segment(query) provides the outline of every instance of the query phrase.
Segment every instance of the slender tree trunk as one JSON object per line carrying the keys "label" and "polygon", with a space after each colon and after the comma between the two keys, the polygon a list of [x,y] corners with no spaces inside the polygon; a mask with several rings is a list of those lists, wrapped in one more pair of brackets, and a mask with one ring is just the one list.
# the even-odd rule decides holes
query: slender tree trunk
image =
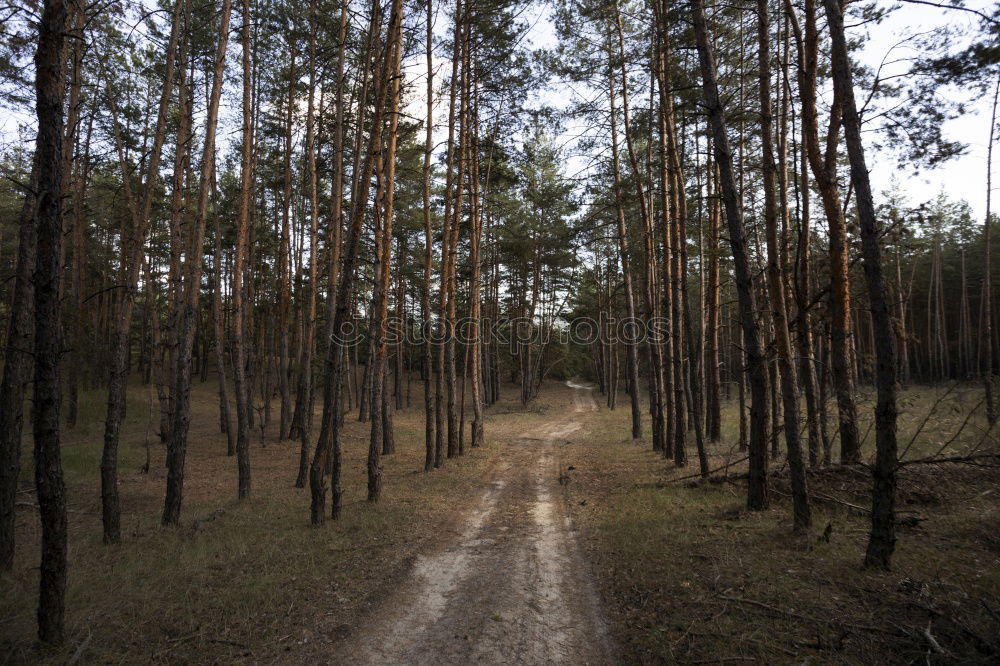
{"label": "slender tree trunk", "polygon": [[[818,126],[816,98],[819,38],[816,19],[815,0],[804,0],[804,35],[796,19],[790,21],[800,45],[799,92],[802,104],[802,120],[806,151],[829,226],[830,280],[830,338],[829,357],[833,382],[838,405],[842,463],[858,463],[860,454],[850,357],[850,333],[851,329],[847,224],[840,200],[836,171],[838,139],[840,129],[843,100],[835,87],[825,150],[821,153]],[[791,18],[794,13],[789,0],[786,0],[786,10]]]}
{"label": "slender tree trunk", "polygon": [[215,337],[218,390],[220,413],[220,428],[227,438],[227,456],[234,456],[236,452],[236,439],[233,427],[229,401],[225,361],[226,338],[224,326],[222,302],[222,242],[219,216],[214,216],[214,243],[213,266],[214,279],[213,298],[213,325]]}
{"label": "slender tree trunk", "polygon": [[766,232],[768,285],[780,377],[785,434],[792,489],[794,528],[797,533],[807,532],[811,519],[799,430],[799,400],[797,376],[788,327],[783,274],[783,254],[778,249],[778,213],[775,192],[776,167],[772,142],[772,122],[769,23],[767,0],[757,0],[758,28],[758,61],[761,128],[762,176],[764,195],[764,219]]}
{"label": "slender tree trunk", "polygon": [[[469,99],[468,90],[469,79],[472,75],[469,65],[469,35],[471,28],[469,5],[467,1],[462,8],[456,10],[456,22],[461,22],[461,27],[456,26],[456,31],[461,37],[456,47],[460,52],[459,102],[458,119],[459,123],[458,140],[458,162],[452,195],[454,199],[451,212],[452,216],[448,258],[448,295],[447,310],[448,336],[445,342],[445,361],[447,408],[447,455],[453,457],[463,453],[459,444],[459,429],[457,405],[458,390],[456,353],[457,323],[457,261],[466,174],[469,143],[468,112]],[[457,5],[461,5],[463,0],[457,0]]]}
{"label": "slender tree trunk", "polygon": [[[611,117],[612,165],[614,177],[614,191],[616,211],[618,248],[621,266],[628,327],[618,327],[625,331],[635,327],[636,319],[635,303],[631,272],[628,234],[623,201],[621,165],[620,165],[617,117],[617,96],[613,72],[611,68],[612,54],[609,47],[608,91]],[[632,440],[642,439],[641,409],[639,405],[638,356],[638,341],[634,338],[625,340],[627,352],[627,368],[632,415],[631,424]]]}
{"label": "slender tree trunk", "polygon": [[[389,126],[384,157],[380,157],[382,177],[381,228],[376,235],[376,250],[378,255],[376,283],[374,287],[373,310],[375,319],[372,329],[375,337],[373,341],[374,357],[372,361],[372,413],[368,461],[368,502],[377,502],[380,496],[382,471],[379,453],[391,453],[391,446],[386,445],[392,442],[391,409],[385,384],[387,373],[387,343],[388,303],[392,255],[395,172],[400,84],[399,73],[402,55],[402,45],[397,35],[389,34],[389,47],[394,53],[391,74],[391,90],[389,95],[388,122]],[[377,241],[381,237],[381,248]]]}
{"label": "slender tree trunk", "polygon": [[[632,137],[633,133],[630,112],[627,63],[625,51],[625,42],[620,9],[617,0],[613,4],[621,73],[622,116],[623,128],[629,161],[633,174],[646,248],[646,264],[644,293],[648,320],[655,316],[655,308],[653,296],[655,289],[655,270],[653,270],[652,214],[643,183],[642,173]],[[650,358],[650,415],[653,430],[654,448],[660,449],[660,427],[659,369],[661,365],[654,340],[648,337]],[[638,439],[642,437],[641,412],[634,411],[632,420],[633,439]],[[633,387],[632,405],[634,410],[638,410],[638,355],[636,342],[636,369]],[[613,86],[609,92],[614,95]],[[617,182],[616,187],[621,187],[621,183]],[[615,102],[612,98],[612,110]]]}
{"label": "slender tree trunk", "polygon": [[800,171],[801,187],[801,202],[799,210],[798,273],[795,285],[795,293],[797,308],[798,339],[801,358],[802,380],[807,410],[808,453],[810,467],[819,465],[821,442],[818,422],[819,416],[816,375],[814,362],[812,329],[810,321],[809,305],[811,285],[810,234],[810,203],[807,159],[803,148]]}
{"label": "slender tree trunk", "polygon": [[[292,405],[290,381],[291,370],[289,328],[291,323],[290,312],[292,275],[289,264],[290,240],[289,222],[291,203],[292,167],[291,169],[292,145],[293,111],[295,102],[296,62],[296,46],[294,38],[290,35],[288,39],[290,54],[288,89],[285,113],[284,156],[284,172],[281,225],[277,263],[278,277],[280,288],[278,312],[279,354],[279,390],[281,402],[279,426],[279,439],[284,441],[289,435],[292,416]],[[337,161],[338,173],[342,168],[342,163]],[[343,155],[338,155],[338,161]]]}
{"label": "slender tree trunk", "polygon": [[312,370],[316,323],[318,279],[318,179],[316,166],[315,125],[316,38],[317,22],[315,2],[311,2],[309,12],[310,29],[309,40],[309,83],[306,124],[306,157],[310,218],[309,288],[305,308],[305,323],[297,399],[301,406],[296,408],[299,413],[297,432],[300,439],[299,469],[294,487],[304,487],[308,476],[312,415],[312,393],[313,385]]}
{"label": "slender tree trunk", "polygon": [[60,368],[62,341],[59,294],[62,225],[61,202],[63,181],[61,152],[62,148],[64,77],[62,55],[67,9],[62,0],[46,0],[43,4],[35,62],[36,74],[35,80],[37,125],[36,153],[37,169],[35,216],[37,227],[34,280],[34,306],[35,322],[33,410],[35,481],[42,531],[38,614],[38,636],[43,643],[60,644],[64,637],[64,603],[67,569],[67,525],[65,487],[60,454]]}
{"label": "slender tree trunk", "polygon": [[998,417],[996,409],[993,389],[994,361],[993,357],[994,341],[992,314],[991,291],[992,281],[991,230],[992,158],[997,117],[998,98],[1000,98],[1000,75],[999,73],[993,98],[989,139],[987,155],[986,212],[984,223],[984,272],[982,294],[984,352],[983,357],[983,376],[987,417],[989,424],[994,426]]}
{"label": "slender tree trunk", "polygon": [[246,372],[247,363],[244,325],[248,316],[244,309],[244,274],[247,270],[248,232],[251,203],[253,199],[253,138],[251,128],[251,108],[252,86],[250,59],[250,9],[249,0],[242,0],[241,57],[243,81],[242,92],[242,141],[240,198],[238,217],[233,277],[234,363],[234,384],[236,399],[237,425],[236,447],[238,466],[238,498],[243,499],[249,496],[251,479],[249,448],[250,410]]}
{"label": "slender tree trunk", "polygon": [[454,23],[451,77],[449,87],[449,108],[446,164],[445,205],[442,239],[441,272],[439,307],[439,316],[443,334],[438,350],[438,365],[435,380],[435,421],[436,425],[435,466],[440,467],[443,463],[446,445],[448,458],[454,455],[454,427],[448,418],[448,439],[445,445],[446,407],[446,392],[450,391],[453,401],[453,386],[446,388],[446,378],[449,374],[449,357],[453,367],[453,353],[449,356],[448,343],[455,333],[449,326],[448,310],[451,297],[451,272],[453,212],[454,204],[453,191],[460,188],[461,178],[456,179],[454,173],[456,146],[455,136],[456,106],[459,90],[459,68],[461,57],[463,22],[461,0],[456,0]]}
{"label": "slender tree trunk", "polygon": [[[339,399],[345,341],[341,338],[347,319],[351,292],[355,277],[354,269],[359,249],[362,226],[367,208],[371,177],[374,169],[374,156],[381,146],[386,103],[392,78],[396,74],[394,45],[401,40],[403,13],[402,0],[393,0],[384,53],[379,69],[374,109],[368,143],[352,196],[352,208],[341,276],[338,285],[334,315],[330,322],[328,352],[325,364],[324,405],[320,432],[310,470],[311,508],[311,521],[315,526],[324,523],[326,494],[324,478],[331,442],[335,447],[339,441],[335,430],[340,428],[340,416],[336,412]],[[339,468],[335,462],[332,484],[335,489],[340,487]],[[373,6],[373,20],[369,27],[373,32],[378,24],[375,19],[378,10]]]}
{"label": "slender tree trunk", "polygon": [[661,356],[660,363],[661,384],[662,452],[665,457],[672,457],[675,445],[676,407],[672,386],[676,383],[673,364],[673,327],[676,322],[673,316],[673,250],[672,225],[677,215],[677,193],[676,183],[679,176],[679,162],[674,159],[672,85],[669,36],[665,15],[667,8],[666,3],[656,2],[654,6],[658,37],[655,71],[659,96],[657,115],[658,152],[660,160],[659,172],[660,229],[662,238],[661,287],[659,295],[662,300],[660,308],[662,338],[659,342]]}
{"label": "slender tree trunk", "polygon": [[190,392],[192,356],[198,316],[205,227],[208,211],[208,200],[214,169],[215,140],[228,41],[231,12],[231,0],[223,0],[217,49],[215,54],[211,93],[207,110],[200,182],[196,214],[192,227],[185,260],[185,279],[176,317],[178,324],[178,347],[176,358],[175,414],[167,452],[167,486],[162,519],[163,525],[175,524],[179,521],[182,502],[188,428],[190,423]]}
{"label": "slender tree trunk", "polygon": [[482,446],[484,435],[481,355],[482,351],[481,330],[481,244],[483,223],[481,203],[479,191],[479,178],[480,151],[478,130],[479,124],[478,110],[479,112],[478,81],[473,93],[471,114],[472,136],[470,151],[472,158],[470,177],[471,188],[470,197],[471,208],[470,229],[470,253],[469,260],[472,270],[470,290],[470,348],[468,353],[471,357],[470,369],[473,416],[471,432],[471,447]]}
{"label": "slender tree trunk", "polygon": [[[80,293],[80,282],[73,278],[81,272],[74,266],[86,260],[76,243],[78,235],[82,236],[85,217],[82,210],[86,175],[86,167],[74,178],[74,165],[78,158],[74,153],[74,147],[79,145],[79,124],[81,104],[83,46],[86,17],[83,3],[75,2],[71,5],[73,40],[63,48],[71,50],[67,63],[70,68],[70,88],[66,123],[63,142],[63,175],[70,181],[66,189],[70,191],[70,208],[72,212],[72,260],[66,267],[70,277],[70,293],[67,300],[74,304],[67,309],[69,320],[66,324],[68,345],[73,348],[79,340],[78,332],[81,308],[77,306],[82,297]],[[71,349],[69,358],[66,364],[68,372],[66,392],[67,401],[66,424],[69,429],[76,425],[78,410],[78,388],[79,350]],[[67,248],[64,242],[61,254],[65,257]],[[86,144],[89,150],[89,131]]]}
{"label": "slender tree trunk", "polygon": [[877,221],[861,135],[861,120],[855,101],[850,57],[845,33],[843,12],[838,0],[824,0],[832,41],[831,59],[833,79],[843,101],[843,123],[860,226],[865,272],[876,340],[876,374],[877,402],[875,411],[876,453],[872,507],[872,526],[865,558],[865,566],[888,568],[895,545],[895,494],[897,459],[896,423],[897,418],[896,395],[896,365],[894,341],[881,261]]}
{"label": "slender tree trunk", "polygon": [[[706,307],[707,311],[705,336],[706,380],[706,405],[707,439],[713,443],[721,440],[721,368],[719,342],[719,322],[721,307],[720,252],[720,223],[721,213],[716,199],[709,199],[709,236],[707,290]],[[717,167],[712,166],[714,188],[713,197],[718,197]]]}
{"label": "slender tree trunk", "polygon": [[12,303],[4,352],[3,377],[0,386],[0,569],[11,570],[15,548],[16,504],[21,450],[25,395],[33,372],[34,310],[35,305],[33,275],[35,270],[37,243],[36,199],[34,193],[38,191],[38,154],[33,159],[29,191],[25,193],[18,228],[18,250]]}
{"label": "slender tree trunk", "polygon": [[745,234],[743,215],[740,208],[723,106],[719,96],[717,71],[702,0],[692,0],[692,13],[706,105],[712,130],[714,151],[719,170],[720,187],[732,250],[741,326],[743,331],[751,393],[750,462],[747,506],[752,510],[766,509],[769,503],[767,477],[768,406],[766,366],[755,316],[756,308],[753,281]]}
{"label": "slender tree trunk", "polygon": [[[328,232],[328,276],[326,314],[328,323],[324,339],[325,352],[328,356],[333,350],[329,347],[331,338],[329,324],[335,316],[335,296],[338,291],[340,272],[344,184],[344,127],[345,105],[344,89],[345,79],[346,39],[348,24],[348,0],[342,0],[338,35],[337,78],[335,106],[334,151],[335,171],[333,176],[330,217],[330,228]],[[332,476],[332,518],[338,518],[342,500],[342,490],[340,486],[341,464],[341,447],[338,432],[327,430],[331,440],[324,445],[334,454],[328,457],[326,473]],[[338,402],[334,407],[334,416],[339,420],[343,417],[342,400],[338,395]],[[350,381],[345,382],[341,380],[350,393]],[[344,360],[349,364],[349,353]]]}
{"label": "slender tree trunk", "polygon": [[434,104],[433,71],[433,3],[428,0],[426,7],[426,52],[427,74],[426,90],[427,106],[423,169],[423,212],[424,234],[423,284],[421,294],[421,304],[424,402],[425,463],[424,470],[429,472],[435,464],[434,430],[434,400],[431,391],[431,379],[433,368],[433,359],[431,339],[430,305],[433,258],[433,238],[431,196],[431,162],[433,150],[433,108]]}
{"label": "slender tree trunk", "polygon": [[113,333],[107,409],[101,464],[102,521],[105,543],[120,542],[120,506],[117,476],[119,438],[126,405],[126,385],[130,354],[130,334],[135,296],[146,234],[149,228],[154,192],[159,171],[158,166],[165,133],[174,76],[175,52],[178,39],[183,3],[178,2],[174,10],[166,55],[166,68],[154,135],[154,141],[140,203],[136,201],[129,184],[130,176],[124,154],[114,99],[109,88],[109,101],[114,119],[114,134],[131,221],[130,235],[123,236],[121,253],[123,286],[121,300]]}

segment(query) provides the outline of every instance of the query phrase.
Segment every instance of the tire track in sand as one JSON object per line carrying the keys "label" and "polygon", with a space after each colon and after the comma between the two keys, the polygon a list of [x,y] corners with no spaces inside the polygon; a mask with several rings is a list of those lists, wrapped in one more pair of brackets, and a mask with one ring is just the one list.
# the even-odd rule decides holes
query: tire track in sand
{"label": "tire track in sand", "polygon": [[613,662],[612,650],[590,575],[560,496],[557,444],[582,426],[585,413],[598,410],[590,386],[567,382],[573,392],[572,411],[506,445],[501,466],[454,540],[437,553],[419,556],[409,579],[366,621],[364,629],[338,646],[336,661],[372,664],[600,664]]}

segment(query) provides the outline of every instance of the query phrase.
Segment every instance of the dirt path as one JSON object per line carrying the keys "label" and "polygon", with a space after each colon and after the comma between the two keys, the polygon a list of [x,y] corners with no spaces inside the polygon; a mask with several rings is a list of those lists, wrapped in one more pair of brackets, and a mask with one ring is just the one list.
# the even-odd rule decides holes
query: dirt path
{"label": "dirt path", "polygon": [[397,664],[547,664],[551,663],[600,664],[612,661],[608,638],[591,580],[562,503],[558,444],[583,425],[587,412],[598,410],[590,387],[566,382],[573,391],[573,410],[507,444],[493,482],[468,516],[460,534],[440,552],[418,558],[411,577],[368,622],[365,629],[342,645],[342,663]]}

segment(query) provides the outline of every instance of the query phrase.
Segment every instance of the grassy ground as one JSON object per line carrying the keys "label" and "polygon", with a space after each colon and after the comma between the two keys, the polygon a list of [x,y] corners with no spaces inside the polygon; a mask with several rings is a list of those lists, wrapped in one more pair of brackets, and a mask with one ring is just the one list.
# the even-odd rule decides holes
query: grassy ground
{"label": "grassy ground", "polygon": [[[697,471],[693,449],[689,467],[679,470],[646,447],[628,441],[628,407],[594,414],[589,429],[562,448],[565,465],[573,467],[566,491],[606,603],[614,632],[626,663],[889,663],[936,662],[995,663],[1000,651],[1000,498],[997,494],[1000,470],[962,465],[911,465],[902,471],[899,494],[902,524],[892,572],[866,571],[860,567],[867,536],[870,483],[866,470],[838,468],[811,474],[815,531],[807,538],[793,538],[787,485],[778,460],[771,511],[746,513],[743,481],[704,483],[678,479]],[[998,448],[978,414],[954,441],[950,441],[981,393],[974,388],[906,390],[901,401],[900,448],[913,441],[906,458]],[[724,441],[711,447],[713,468],[741,456],[734,449],[737,423],[732,405],[726,405]],[[869,415],[871,396],[864,395],[858,412]],[[866,436],[866,451],[870,455],[875,433]],[[729,473],[737,475],[746,469],[736,465]]]}
{"label": "grassy ground", "polygon": [[[68,662],[78,650],[87,662],[324,662],[332,659],[337,641],[353,629],[410,568],[416,554],[451,536],[465,508],[476,502],[506,442],[570,409],[571,391],[553,383],[526,409],[506,399],[489,411],[486,446],[428,475],[423,473],[422,402],[415,390],[413,408],[396,414],[398,453],[385,459],[385,500],[375,507],[363,501],[367,425],[348,419],[345,468],[346,506],[343,520],[316,530],[308,526],[308,492],[294,489],[298,444],[253,440],[253,497],[236,503],[236,465],[218,431],[215,393],[208,384],[196,388],[182,525],[167,530],[158,525],[164,486],[163,454],[145,388],[134,387],[121,452],[124,544],[113,548],[101,544],[98,475],[104,395],[86,394],[78,428],[66,433],[63,451],[70,507],[70,581],[67,599],[68,642],[60,649],[39,648],[33,641],[39,534],[31,489],[30,448],[24,449],[17,563],[12,574],[0,576],[0,663]],[[808,539],[792,538],[787,490],[778,461],[773,510],[750,514],[743,510],[745,488],[741,481],[701,484],[679,479],[696,471],[693,465],[681,470],[627,438],[628,406],[579,415],[587,424],[560,448],[561,473],[568,476],[565,493],[602,592],[613,632],[626,663],[713,663],[755,660],[764,663],[877,663],[933,660],[987,662],[1000,634],[1000,472],[957,465],[915,465],[904,469],[900,491],[902,526],[893,572],[863,571],[860,566],[867,530],[868,478],[864,470],[836,469],[813,473],[815,531]],[[906,391],[902,398],[901,447],[914,440],[906,457],[960,453],[997,446],[978,415],[953,439],[979,395],[975,388]],[[737,457],[735,408],[725,405],[723,442],[711,446],[713,468]],[[869,414],[871,396],[862,395],[861,413]],[[149,441],[151,472],[142,473]],[[868,433],[865,448],[869,454],[875,435]]]}
{"label": "grassy ground", "polygon": [[[367,426],[347,417],[344,519],[316,530],[308,526],[308,490],[294,488],[299,445],[268,438],[262,448],[256,432],[252,440],[253,492],[248,502],[236,502],[236,461],[225,455],[225,437],[219,434],[215,390],[208,383],[195,388],[182,521],[176,529],[159,526],[165,484],[164,451],[155,434],[158,415],[151,412],[146,388],[133,387],[121,449],[122,545],[108,548],[101,541],[98,468],[103,430],[103,393],[84,394],[78,427],[65,433],[63,452],[69,502],[69,586],[67,596],[67,642],[60,650],[34,646],[39,532],[32,487],[30,437],[25,440],[19,510],[17,556],[13,572],[0,578],[0,663],[67,662],[82,644],[84,661],[165,663],[251,661],[329,661],[331,645],[351,628],[409,568],[416,553],[447,537],[466,506],[477,500],[505,437],[513,437],[546,418],[544,400],[525,411],[508,400],[499,404],[487,423],[488,444],[430,474],[423,474],[422,397],[414,390],[413,408],[395,414],[397,453],[384,459],[384,499],[375,507],[364,501]],[[147,440],[151,450],[151,471],[143,475]]]}

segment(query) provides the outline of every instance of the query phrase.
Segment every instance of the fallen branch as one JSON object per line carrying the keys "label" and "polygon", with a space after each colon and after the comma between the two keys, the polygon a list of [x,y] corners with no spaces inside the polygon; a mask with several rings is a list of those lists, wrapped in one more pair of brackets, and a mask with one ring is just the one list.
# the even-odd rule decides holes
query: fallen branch
{"label": "fallen branch", "polygon": [[810,496],[823,500],[835,503],[852,509],[867,515],[871,514],[871,510],[865,507],[847,502],[834,497],[813,491]]}
{"label": "fallen branch", "polygon": [[752,662],[757,660],[753,657],[735,656],[732,657],[717,657],[692,661],[688,661],[689,664],[713,664],[729,662],[744,661]]}
{"label": "fallen branch", "polygon": [[90,643],[93,635],[92,631],[89,631],[86,638],[77,648],[71,658],[67,663],[67,666],[75,666],[75,664],[79,663],[83,655]]}
{"label": "fallen branch", "polygon": [[741,603],[756,607],[764,610],[784,616],[819,624],[824,624],[848,628],[877,633],[884,633],[884,629],[871,626],[843,622],[832,619],[826,619],[816,618],[795,613],[781,609],[763,602],[745,598],[726,595],[716,595],[719,599]]}
{"label": "fallen branch", "polygon": [[926,639],[928,643],[934,652],[940,655],[944,655],[948,653],[946,652],[931,633],[930,630],[930,623],[927,627],[922,629],[922,634]]}
{"label": "fallen branch", "polygon": [[[747,460],[750,456],[746,456],[738,460],[731,462],[709,471],[704,478],[708,478],[715,473],[729,468]],[[666,483],[672,483],[697,477],[702,477],[702,473],[696,473],[681,477],[669,479]]]}
{"label": "fallen branch", "polygon": [[916,459],[904,461],[900,461],[899,467],[916,464],[940,464],[944,463],[967,464],[975,464],[976,461],[983,460],[993,460],[1000,461],[1000,453],[989,453],[985,454],[977,454],[971,455],[942,457],[934,456],[926,458]]}

